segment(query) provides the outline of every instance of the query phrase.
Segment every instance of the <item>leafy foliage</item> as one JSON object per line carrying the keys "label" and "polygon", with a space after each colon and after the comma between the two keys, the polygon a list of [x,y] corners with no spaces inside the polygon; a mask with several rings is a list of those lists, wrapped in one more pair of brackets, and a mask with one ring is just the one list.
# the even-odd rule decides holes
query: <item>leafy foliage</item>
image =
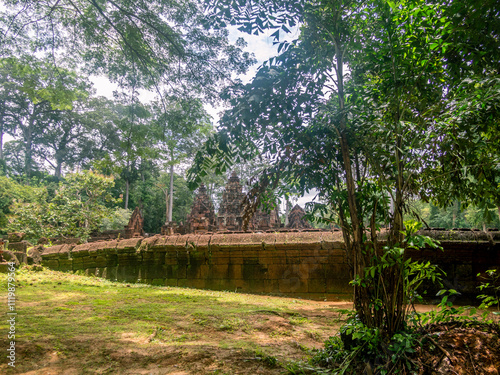
{"label": "leafy foliage", "polygon": [[[417,196],[442,206],[448,206],[455,201],[479,204],[486,199],[495,204],[498,191],[498,144],[496,134],[498,127],[496,76],[498,72],[498,30],[494,26],[499,4],[488,2],[484,5],[415,1],[326,1],[299,3],[297,8],[280,1],[256,1],[244,4],[228,1],[208,1],[215,18],[241,25],[242,30],[258,33],[264,29],[286,29],[291,19],[303,22],[298,40],[280,45],[280,54],[263,65],[252,82],[246,85],[236,85],[224,93],[233,105],[224,115],[218,132],[198,155],[191,177],[195,184],[205,169],[212,168],[224,172],[236,158],[251,159],[263,155],[273,161],[272,166],[262,173],[259,184],[250,192],[248,210],[252,211],[264,192],[282,186],[304,192],[313,187],[317,189],[325,205],[317,207],[322,212],[330,211],[342,230],[354,276],[356,310],[361,323],[369,329],[378,329],[390,337],[405,326],[405,311],[411,299],[406,294],[405,284],[408,280],[402,256],[405,248],[414,244],[412,228],[405,227],[403,219],[412,210],[409,202]],[[381,224],[390,226],[386,248],[380,246],[377,236]],[[489,30],[477,38],[469,35],[471,26],[478,30]],[[273,13],[289,11],[287,17],[275,18]],[[472,44],[462,45],[460,40],[475,40]],[[418,240],[420,246],[430,245]],[[482,59],[491,50],[492,55]]]}
{"label": "leafy foliage", "polygon": [[104,218],[111,215],[112,210],[104,206],[108,202],[116,203],[115,199],[108,193],[115,183],[112,178],[97,174],[90,171],[85,171],[68,175],[65,180],[60,183],[54,197],[50,200],[46,189],[40,189],[34,201],[30,202],[17,202],[13,205],[11,220],[7,228],[10,231],[21,231],[26,233],[27,237],[31,239],[59,237],[78,237],[85,241],[92,231],[99,229]]}
{"label": "leafy foliage", "polygon": [[242,53],[240,47],[244,44],[241,40],[235,45],[228,43],[228,34],[225,29],[212,27],[203,14],[200,4],[194,1],[172,1],[160,0],[148,1],[114,0],[104,2],[99,0],[61,0],[54,3],[43,0],[5,0],[0,19],[2,30],[1,39],[4,53],[13,53],[26,48],[26,43],[30,43],[33,49],[45,54],[53,60],[58,60],[62,57],[74,65],[83,65],[94,74],[107,74],[111,80],[129,87],[154,87],[159,95],[161,86],[169,87],[172,93],[196,93],[215,100],[218,85],[227,83],[231,78],[231,71],[244,72],[253,60],[247,53]]}

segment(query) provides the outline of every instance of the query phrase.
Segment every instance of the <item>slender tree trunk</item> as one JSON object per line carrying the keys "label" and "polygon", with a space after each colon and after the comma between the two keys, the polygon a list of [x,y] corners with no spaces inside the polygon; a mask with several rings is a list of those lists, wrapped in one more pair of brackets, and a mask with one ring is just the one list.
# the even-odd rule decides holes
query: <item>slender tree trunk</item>
{"label": "slender tree trunk", "polygon": [[500,204],[498,207],[497,205],[499,219],[500,221]]}
{"label": "slender tree trunk", "polygon": [[287,197],[286,199],[285,206],[285,224],[284,222],[285,228],[289,223],[289,215],[291,206],[290,202]]}
{"label": "slender tree trunk", "polygon": [[24,128],[25,151],[25,175],[28,182],[30,178],[32,170],[32,132],[34,125],[35,119],[35,115],[33,114],[30,119],[28,127]]}
{"label": "slender tree trunk", "polygon": [[3,118],[4,117],[0,118],[0,160],[2,160],[4,159],[3,152],[3,139],[4,131]]}
{"label": "slender tree trunk", "polygon": [[[168,215],[168,221],[171,222],[172,222],[173,201],[174,183],[174,168],[173,163],[172,163],[170,167],[170,189],[169,196]],[[173,161],[173,157],[172,160]]]}
{"label": "slender tree trunk", "polygon": [[[347,135],[347,119],[345,113],[345,96],[343,84],[343,53],[340,40],[335,40],[336,68],[339,108],[340,113],[342,114],[339,123],[339,132],[341,151],[345,174],[347,190],[348,205],[350,214],[353,238],[351,244],[354,279],[364,276],[365,260],[362,251],[363,235],[362,222],[359,217],[356,196],[356,187],[351,160],[351,158]],[[356,310],[360,316],[361,321],[371,327],[371,315],[365,308],[368,306],[366,292],[364,288],[355,286],[354,291],[354,300]]]}
{"label": "slender tree trunk", "polygon": [[402,232],[404,228],[403,221],[403,206],[404,200],[403,193],[404,179],[403,177],[404,167],[400,152],[402,145],[402,141],[401,136],[399,133],[397,136],[395,156],[396,160],[395,160],[397,168],[396,184],[395,197],[393,217],[393,224],[391,228],[390,236],[389,241],[389,245],[393,245],[397,243],[401,243],[403,239]]}
{"label": "slender tree trunk", "polygon": [[60,160],[56,160],[55,177],[59,180],[61,178],[62,172],[62,161]]}
{"label": "slender tree trunk", "polygon": [[130,184],[128,179],[125,181],[126,183],[125,200],[125,204],[124,208],[127,209],[128,209],[129,197],[129,190]]}
{"label": "slender tree trunk", "polygon": [[455,202],[453,203],[452,212],[452,228],[455,228],[456,226],[456,222],[458,214],[458,207],[457,202]]}
{"label": "slender tree trunk", "polygon": [[168,189],[166,189],[164,190],[165,198],[166,216],[166,223],[168,223],[169,204],[169,196]]}

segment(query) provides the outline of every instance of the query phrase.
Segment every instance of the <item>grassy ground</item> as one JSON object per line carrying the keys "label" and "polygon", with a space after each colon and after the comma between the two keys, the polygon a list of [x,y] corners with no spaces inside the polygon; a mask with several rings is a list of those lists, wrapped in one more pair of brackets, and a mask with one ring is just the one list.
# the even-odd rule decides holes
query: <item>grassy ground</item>
{"label": "grassy ground", "polygon": [[[0,373],[11,374],[263,374],[280,374],[295,361],[307,358],[313,349],[321,347],[324,340],[335,333],[342,322],[344,309],[352,307],[348,302],[317,302],[294,299],[179,288],[117,283],[95,278],[46,270],[38,271],[23,269],[17,272],[16,369],[9,369],[5,354],[0,361]],[[0,326],[0,348],[8,348],[6,319],[2,319]],[[7,292],[6,274],[0,274],[0,287]],[[5,298],[0,311],[7,311]]]}

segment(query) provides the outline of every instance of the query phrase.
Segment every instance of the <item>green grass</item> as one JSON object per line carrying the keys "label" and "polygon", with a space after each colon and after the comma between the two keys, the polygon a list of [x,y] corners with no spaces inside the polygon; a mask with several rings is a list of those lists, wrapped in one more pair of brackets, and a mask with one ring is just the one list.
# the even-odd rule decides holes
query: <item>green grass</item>
{"label": "green grass", "polygon": [[[32,372],[41,362],[45,364],[48,354],[57,355],[59,363],[68,364],[78,363],[84,373],[114,373],[127,362],[117,352],[133,352],[139,357],[134,360],[134,366],[148,367],[153,363],[163,367],[164,356],[154,354],[169,348],[182,358],[189,358],[200,352],[210,352],[213,358],[225,355],[225,351],[242,351],[241,357],[248,356],[248,352],[259,353],[251,358],[260,358],[256,366],[265,364],[277,370],[279,363],[287,360],[281,352],[283,345],[291,347],[283,352],[295,351],[302,356],[304,352],[295,347],[297,342],[309,339],[320,343],[332,333],[331,319],[320,317],[324,307],[320,306],[307,317],[302,310],[310,308],[310,301],[226,292],[120,283],[78,274],[57,272],[45,269],[38,271],[25,267],[17,271],[17,311],[16,340],[20,348],[20,369]],[[218,367],[206,373],[231,373],[242,362],[235,359],[229,364],[221,359],[214,362]],[[0,274],[0,288],[7,289],[7,278],[5,274]],[[197,364],[196,360],[181,359],[189,369]],[[318,325],[330,328],[321,336],[317,330]],[[7,331],[6,321],[1,320],[0,331]],[[288,329],[277,328],[276,324],[287,324]],[[6,368],[0,362],[0,373]],[[204,370],[192,370],[196,373]]]}

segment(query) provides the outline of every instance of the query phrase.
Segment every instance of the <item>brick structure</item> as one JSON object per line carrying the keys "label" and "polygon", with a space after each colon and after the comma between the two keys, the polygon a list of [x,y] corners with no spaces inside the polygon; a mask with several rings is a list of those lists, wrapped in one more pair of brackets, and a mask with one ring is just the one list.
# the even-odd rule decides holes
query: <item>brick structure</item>
{"label": "brick structure", "polygon": [[295,229],[306,229],[311,228],[311,226],[307,221],[303,219],[306,213],[299,205],[295,205],[291,211],[288,217],[288,223],[286,227],[286,228]]}
{"label": "brick structure", "polygon": [[239,177],[233,172],[227,184],[223,193],[222,200],[217,217],[217,230],[242,231],[243,212],[242,203],[245,195],[242,191],[242,188]]}
{"label": "brick structure", "polygon": [[191,212],[187,219],[187,230],[192,233],[204,233],[215,230],[216,224],[216,218],[213,204],[207,192],[206,188],[203,183],[199,189],[197,194],[194,200]]}
{"label": "brick structure", "polygon": [[276,207],[268,213],[259,208],[253,217],[249,224],[249,230],[262,231],[277,229],[281,228],[281,222],[280,220],[278,207]]}
{"label": "brick structure", "polygon": [[[130,282],[142,282],[157,285],[177,286],[217,290],[235,290],[252,293],[265,293],[317,299],[352,298],[351,275],[347,260],[341,231],[331,231],[313,232],[303,231],[299,232],[287,232],[230,234],[198,234],[127,239],[77,245],[61,245],[45,249],[42,255],[42,265],[55,270],[66,271],[80,270],[107,278]],[[462,238],[460,233],[446,232],[439,236],[444,250],[428,249],[418,250],[408,249],[406,255],[414,260],[432,261],[446,271],[445,284],[462,293],[462,297],[474,297],[478,292],[477,286],[483,279],[478,275],[493,267],[500,267],[500,232],[494,232],[489,235]]]}
{"label": "brick structure", "polygon": [[126,238],[139,237],[144,235],[143,226],[143,221],[144,221],[140,210],[139,207],[136,207],[132,214],[128,224],[125,228],[124,238],[125,237]]}
{"label": "brick structure", "polygon": [[25,234],[16,232],[17,233],[9,233],[8,236],[8,250],[15,252],[26,253],[27,249],[32,246],[32,244],[24,239],[25,238]]}

